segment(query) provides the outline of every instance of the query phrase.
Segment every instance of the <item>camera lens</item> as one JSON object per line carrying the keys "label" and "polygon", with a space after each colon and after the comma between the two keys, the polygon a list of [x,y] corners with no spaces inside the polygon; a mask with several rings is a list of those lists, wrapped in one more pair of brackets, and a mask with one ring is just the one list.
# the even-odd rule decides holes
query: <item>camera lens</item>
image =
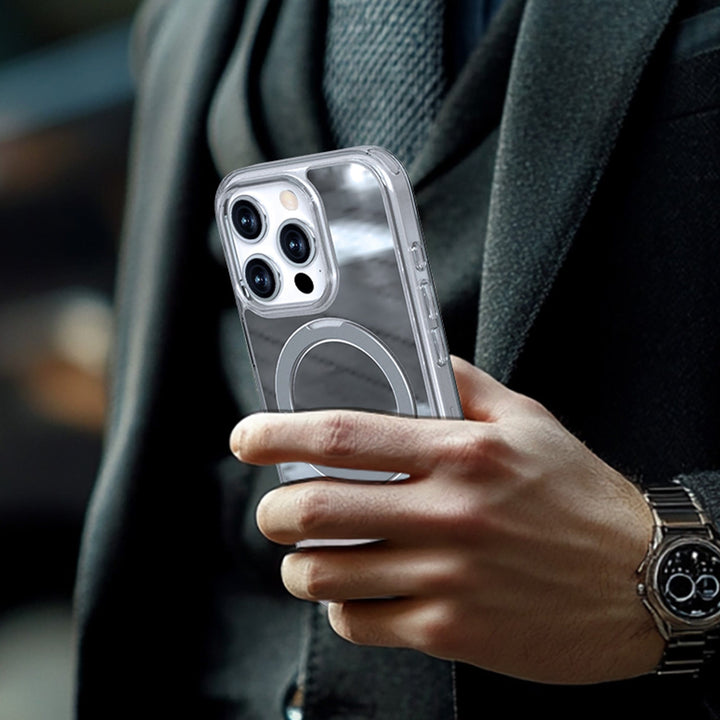
{"label": "camera lens", "polygon": [[273,296],[276,290],[277,284],[274,274],[268,263],[260,258],[253,258],[247,264],[245,270],[245,278],[252,292],[262,299],[267,299]]}
{"label": "camera lens", "polygon": [[288,224],[283,227],[280,232],[280,245],[282,250],[289,260],[298,264],[302,264],[306,262],[311,254],[311,245],[310,240],[307,234],[300,226],[293,224]]}
{"label": "camera lens", "polygon": [[233,205],[231,215],[233,224],[238,233],[245,239],[252,240],[257,239],[262,230],[262,221],[260,213],[256,207],[250,202],[246,200],[240,200]]}

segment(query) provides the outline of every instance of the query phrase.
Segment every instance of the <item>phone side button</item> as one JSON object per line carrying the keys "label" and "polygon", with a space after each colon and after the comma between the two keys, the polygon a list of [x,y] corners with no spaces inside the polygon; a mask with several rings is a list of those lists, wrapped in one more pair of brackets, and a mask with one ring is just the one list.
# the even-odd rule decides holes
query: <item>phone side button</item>
{"label": "phone side button", "polygon": [[433,328],[431,331],[431,335],[436,361],[439,366],[443,366],[448,362],[448,357],[443,336],[440,328]]}
{"label": "phone side button", "polygon": [[412,254],[413,260],[416,270],[421,271],[425,270],[427,262],[423,248],[420,244],[416,242],[411,245],[410,249]]}
{"label": "phone side button", "polygon": [[429,292],[429,284],[426,282],[422,282],[419,287],[423,304],[423,308],[428,319],[431,328],[437,327],[438,323],[438,313],[434,303],[431,299],[431,296]]}

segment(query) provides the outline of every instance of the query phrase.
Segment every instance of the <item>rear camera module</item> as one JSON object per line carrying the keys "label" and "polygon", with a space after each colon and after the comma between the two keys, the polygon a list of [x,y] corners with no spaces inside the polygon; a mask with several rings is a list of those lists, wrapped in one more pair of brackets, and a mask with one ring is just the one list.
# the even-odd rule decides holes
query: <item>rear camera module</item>
{"label": "rear camera module", "polygon": [[247,240],[254,240],[259,237],[263,229],[262,218],[259,210],[252,202],[243,199],[236,202],[233,206],[231,211],[231,215],[233,226],[240,236]]}
{"label": "rear camera module", "polygon": [[312,252],[312,247],[310,239],[306,231],[300,225],[294,224],[287,224],[280,229],[279,241],[282,251],[289,260],[295,264],[302,265],[308,261]]}
{"label": "rear camera module", "polygon": [[278,284],[274,273],[268,262],[258,257],[249,260],[245,268],[245,278],[248,286],[253,293],[261,299],[266,300],[271,298],[275,295]]}

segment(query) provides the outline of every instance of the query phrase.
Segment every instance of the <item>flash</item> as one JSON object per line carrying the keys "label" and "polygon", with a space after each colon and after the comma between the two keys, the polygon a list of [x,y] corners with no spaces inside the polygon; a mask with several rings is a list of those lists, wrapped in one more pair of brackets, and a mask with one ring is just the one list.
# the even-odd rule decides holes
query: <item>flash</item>
{"label": "flash", "polygon": [[283,190],[280,194],[280,201],[284,208],[292,211],[297,210],[298,206],[298,198],[292,191],[288,190]]}

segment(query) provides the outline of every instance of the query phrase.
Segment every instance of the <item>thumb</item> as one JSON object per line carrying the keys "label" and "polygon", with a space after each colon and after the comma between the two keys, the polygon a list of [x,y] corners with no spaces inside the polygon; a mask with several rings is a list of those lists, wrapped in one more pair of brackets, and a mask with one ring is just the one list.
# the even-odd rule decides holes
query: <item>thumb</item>
{"label": "thumb", "polygon": [[451,356],[451,360],[464,415],[467,419],[482,421],[496,421],[517,394],[507,388],[487,373],[468,362],[456,356]]}

